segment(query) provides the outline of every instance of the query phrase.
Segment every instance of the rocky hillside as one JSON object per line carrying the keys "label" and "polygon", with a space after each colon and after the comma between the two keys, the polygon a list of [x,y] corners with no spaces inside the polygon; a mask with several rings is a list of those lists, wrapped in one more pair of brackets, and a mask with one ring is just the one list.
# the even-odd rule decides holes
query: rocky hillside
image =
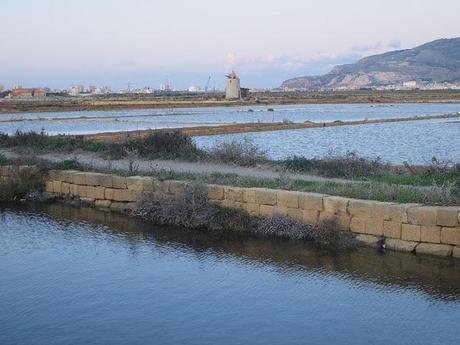
{"label": "rocky hillside", "polygon": [[340,88],[355,89],[398,84],[409,81],[438,82],[460,82],[460,37],[451,39],[441,39],[410,49],[389,52],[364,58],[355,63],[337,66],[330,73],[320,76],[308,76],[295,78],[283,82],[282,87],[299,89]]}

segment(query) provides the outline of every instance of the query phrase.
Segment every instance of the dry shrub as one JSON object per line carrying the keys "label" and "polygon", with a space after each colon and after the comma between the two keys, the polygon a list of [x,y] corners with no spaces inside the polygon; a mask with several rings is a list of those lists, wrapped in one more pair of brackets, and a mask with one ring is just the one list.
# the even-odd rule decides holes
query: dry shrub
{"label": "dry shrub", "polygon": [[268,157],[267,152],[258,147],[254,142],[247,138],[246,138],[241,141],[235,140],[221,142],[209,149],[207,153],[209,158],[226,163],[231,163],[243,166],[253,166],[259,163],[267,161]]}
{"label": "dry shrub", "polygon": [[6,179],[0,180],[0,202],[9,202],[18,201],[22,199],[30,197],[36,192],[40,192],[43,188],[43,171],[36,169],[29,169],[20,171],[18,175],[10,177]]}

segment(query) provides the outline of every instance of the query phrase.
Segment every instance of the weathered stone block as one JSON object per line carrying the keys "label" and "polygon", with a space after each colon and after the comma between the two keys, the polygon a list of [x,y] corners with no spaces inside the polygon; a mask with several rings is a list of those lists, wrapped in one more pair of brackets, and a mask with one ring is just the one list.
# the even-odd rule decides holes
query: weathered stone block
{"label": "weathered stone block", "polygon": [[62,176],[61,174],[62,182],[70,183],[68,184],[72,183],[73,180],[72,177],[74,173],[78,173],[80,171],[72,170],[66,170],[61,172]]}
{"label": "weathered stone block", "polygon": [[105,188],[105,192],[104,199],[108,200],[117,201],[123,201],[122,193],[123,189]]}
{"label": "weathered stone block", "polygon": [[[178,195],[184,193],[188,184],[188,182],[186,181],[171,181],[169,186],[170,192],[171,193],[175,195]],[[152,185],[153,187],[153,184]]]}
{"label": "weathered stone block", "polygon": [[86,198],[87,196],[87,186],[81,185],[77,185],[76,190],[76,195],[80,197],[81,198]]}
{"label": "weathered stone block", "polygon": [[347,211],[350,200],[346,198],[333,196],[328,196],[323,198],[324,212],[325,213],[329,214],[342,215],[347,215],[348,213]]}
{"label": "weathered stone block", "polygon": [[402,228],[401,239],[407,241],[420,241],[421,239],[421,227],[420,225],[408,224],[402,224]]}
{"label": "weathered stone block", "polygon": [[366,219],[354,217],[352,217],[350,224],[350,228],[352,232],[357,233],[365,234],[366,232]]}
{"label": "weathered stone block", "polygon": [[317,224],[320,212],[317,210],[305,209],[307,210],[303,210],[303,222],[306,224],[314,225]]}
{"label": "weathered stone block", "polygon": [[87,186],[101,186],[110,188],[113,186],[112,179],[112,175],[107,174],[97,173],[88,172],[87,174],[86,172],[86,179],[85,181]]}
{"label": "weathered stone block", "polygon": [[113,188],[118,189],[126,189],[127,187],[126,181],[126,177],[114,175],[113,177],[112,175],[112,182]]}
{"label": "weathered stone block", "polygon": [[79,194],[77,194],[78,192],[78,185],[74,184],[70,184],[70,194],[75,196]]}
{"label": "weathered stone block", "polygon": [[386,203],[385,210],[385,215],[388,216],[388,220],[404,223],[408,223],[408,219],[407,210],[410,208],[420,206],[419,204],[390,204]]}
{"label": "weathered stone block", "polygon": [[256,198],[256,202],[261,205],[269,205],[273,206],[277,204],[277,195],[276,191],[267,189],[256,189],[255,192]]}
{"label": "weathered stone block", "polygon": [[102,209],[106,209],[110,208],[112,202],[109,200],[96,200],[95,203],[95,207],[98,208]]}
{"label": "weathered stone block", "polygon": [[168,193],[169,193],[169,186],[170,182],[168,181],[164,181],[154,180],[154,188],[155,192]]}
{"label": "weathered stone block", "polygon": [[216,185],[208,185],[208,198],[211,200],[223,200],[224,198],[224,189],[222,186]]}
{"label": "weathered stone block", "polygon": [[53,192],[56,193],[62,193],[61,188],[62,182],[60,181],[53,181]]}
{"label": "weathered stone block", "polygon": [[454,247],[453,250],[453,257],[458,258],[460,259],[460,247]]}
{"label": "weathered stone block", "polygon": [[400,239],[401,237],[402,226],[400,222],[388,221],[384,221],[383,226],[383,235],[386,237]]}
{"label": "weathered stone block", "polygon": [[421,241],[423,242],[436,243],[440,243],[441,241],[441,227],[437,226],[421,226]]}
{"label": "weathered stone block", "polygon": [[237,208],[237,206],[235,202],[235,201],[228,199],[224,199],[222,202],[222,206],[226,208]]}
{"label": "weathered stone block", "polygon": [[46,181],[45,184],[45,191],[49,193],[53,193],[54,192],[54,188],[53,181]]}
{"label": "weathered stone block", "polygon": [[285,191],[278,191],[277,194],[277,205],[281,207],[294,208],[299,208],[299,193],[297,192]]}
{"label": "weathered stone block", "polygon": [[366,220],[366,234],[375,235],[376,235],[380,236],[384,234],[383,221],[384,223],[383,219],[380,219],[370,218]]}
{"label": "weathered stone block", "polygon": [[256,203],[256,194],[254,189],[244,189],[243,196],[244,202],[247,203]]}
{"label": "weathered stone block", "polygon": [[299,207],[304,210],[308,210],[323,211],[323,199],[326,195],[322,194],[312,193],[300,193],[299,198]]}
{"label": "weathered stone block", "polygon": [[442,227],[441,230],[441,243],[446,244],[451,244],[456,246],[460,246],[460,227],[451,228],[449,227]]}
{"label": "weathered stone block", "polygon": [[350,225],[351,219],[348,215],[334,214],[329,213],[325,212],[320,212],[319,218],[318,222],[334,222],[338,229],[342,231],[349,231],[350,229]]}
{"label": "weathered stone block", "polygon": [[289,208],[288,206],[287,213],[288,217],[289,217],[295,220],[302,222],[303,220],[303,210],[298,208]]}
{"label": "weathered stone block", "polygon": [[453,246],[449,245],[440,244],[426,243],[420,243],[415,249],[417,254],[421,254],[432,255],[447,257],[451,256],[453,251]]}
{"label": "weathered stone block", "polygon": [[371,210],[373,206],[374,202],[367,200],[355,200],[351,199],[349,203],[348,208],[348,212],[351,216],[359,218],[370,218],[371,216]]}
{"label": "weathered stone block", "polygon": [[245,203],[244,209],[251,215],[258,216],[260,213],[260,205],[256,203]]}
{"label": "weathered stone block", "polygon": [[61,187],[61,193],[66,194],[70,194],[70,183],[62,182]]}
{"label": "weathered stone block", "polygon": [[236,187],[224,187],[224,191],[225,199],[231,200],[237,202],[244,202],[244,191],[242,188]]}
{"label": "weathered stone block", "polygon": [[288,214],[288,209],[287,207],[279,206],[275,206],[274,210],[274,214],[276,215],[287,216]]}
{"label": "weathered stone block", "polygon": [[86,173],[82,172],[73,172],[72,175],[72,182],[73,184],[82,185],[86,185]]}
{"label": "weathered stone block", "polygon": [[274,206],[266,205],[260,205],[260,215],[263,216],[272,216],[274,213],[275,208]]}
{"label": "weathered stone block", "polygon": [[372,235],[359,234],[357,235],[356,236],[356,240],[368,246],[375,247],[376,247],[380,237]]}
{"label": "weathered stone block", "polygon": [[409,252],[413,252],[418,244],[418,242],[414,242],[397,239],[388,238],[385,242],[385,247],[388,249],[392,250]]}
{"label": "weathered stone block", "polygon": [[90,198],[97,199],[101,199],[99,200],[105,199],[105,187],[99,187],[87,186],[87,197]]}
{"label": "weathered stone block", "polygon": [[383,202],[372,201],[371,204],[371,213],[370,217],[373,218],[381,219],[385,221],[390,221],[392,220],[391,215],[392,210],[392,206],[396,204],[393,203]]}
{"label": "weathered stone block", "polygon": [[[154,182],[152,178],[151,177],[133,176],[131,177],[127,177],[126,180],[126,184],[128,189],[137,191],[142,192],[152,192],[155,190],[154,187]],[[170,185],[173,182],[169,182]]]}
{"label": "weathered stone block", "polygon": [[61,170],[49,170],[48,173],[48,177],[50,180],[57,181],[63,181],[63,171]]}
{"label": "weathered stone block", "polygon": [[436,225],[437,211],[436,207],[421,206],[423,207],[412,207],[407,210],[408,220],[409,224],[422,225],[427,226],[432,225]]}
{"label": "weathered stone block", "polygon": [[459,217],[460,207],[438,207],[437,210],[437,225],[449,227],[455,227],[459,225]]}

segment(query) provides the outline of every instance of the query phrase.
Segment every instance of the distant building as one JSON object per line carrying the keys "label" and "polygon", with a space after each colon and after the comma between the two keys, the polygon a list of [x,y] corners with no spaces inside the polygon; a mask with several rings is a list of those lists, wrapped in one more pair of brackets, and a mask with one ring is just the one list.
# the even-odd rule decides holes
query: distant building
{"label": "distant building", "polygon": [[68,90],[69,94],[73,95],[77,95],[83,93],[85,90],[83,85],[71,85]]}
{"label": "distant building", "polygon": [[28,88],[16,87],[11,90],[10,95],[11,98],[31,98],[42,97],[46,97],[46,91],[42,89],[38,88]]}
{"label": "distant building", "polygon": [[242,95],[241,96],[241,92],[240,79],[233,70],[230,74],[226,75],[227,79],[226,94],[226,99],[240,99]]}
{"label": "distant building", "polygon": [[203,91],[200,86],[193,85],[188,88],[188,92],[194,93],[198,93]]}
{"label": "distant building", "polygon": [[171,91],[171,89],[170,85],[166,83],[167,84],[160,84],[160,91],[163,92],[167,92]]}

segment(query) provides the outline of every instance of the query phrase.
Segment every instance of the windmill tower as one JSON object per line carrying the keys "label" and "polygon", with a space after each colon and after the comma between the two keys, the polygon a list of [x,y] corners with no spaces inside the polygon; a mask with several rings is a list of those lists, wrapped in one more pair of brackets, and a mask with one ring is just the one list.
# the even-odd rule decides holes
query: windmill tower
{"label": "windmill tower", "polygon": [[228,79],[226,89],[226,99],[239,99],[241,98],[241,94],[240,79],[233,70],[230,74],[226,75],[227,79]]}

